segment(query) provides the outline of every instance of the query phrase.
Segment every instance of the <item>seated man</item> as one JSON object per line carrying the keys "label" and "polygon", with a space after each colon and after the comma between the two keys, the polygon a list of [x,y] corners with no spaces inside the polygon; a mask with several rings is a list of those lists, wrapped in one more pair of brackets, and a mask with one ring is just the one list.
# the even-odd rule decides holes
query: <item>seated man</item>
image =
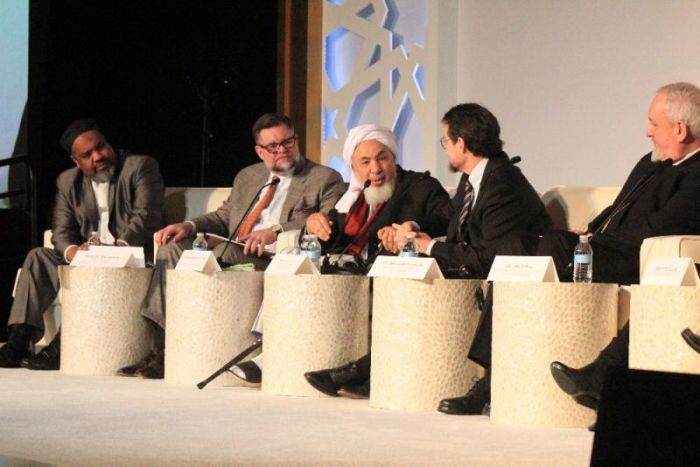
{"label": "seated man", "polygon": [[[163,378],[165,313],[164,305],[166,269],[174,268],[184,250],[191,248],[196,232],[212,233],[224,237],[234,234],[237,241],[245,243],[242,247],[221,242],[212,249],[217,258],[226,250],[222,260],[230,264],[243,263],[254,263],[257,269],[264,269],[270,260],[263,256],[265,246],[275,243],[278,233],[288,230],[301,229],[308,214],[319,211],[328,212],[342,194],[343,180],[336,171],[308,160],[300,155],[293,124],[287,116],[268,113],[262,116],[254,123],[252,131],[256,152],[262,161],[240,171],[235,177],[229,198],[215,211],[181,223],[168,225],[156,233],[155,240],[159,246],[153,278],[144,305],[143,315],[156,329],[154,348],[150,355],[140,362],[121,369],[119,373],[124,376],[139,376],[149,378]],[[255,205],[245,217],[248,206],[255,201]]]}
{"label": "seated man", "polygon": [[[515,246],[507,251],[500,246],[507,239],[526,232],[536,235],[551,227],[551,222],[537,194],[518,168],[514,166],[503,151],[498,121],[487,109],[477,104],[468,103],[454,106],[443,116],[443,136],[440,141],[447,154],[451,169],[462,172],[459,188],[452,201],[453,215],[448,227],[446,242],[434,242],[432,232],[421,231],[416,234],[416,242],[421,253],[435,257],[446,276],[470,277],[486,277],[495,254],[523,254],[524,250]],[[370,355],[338,368],[307,373],[306,378],[316,388],[329,395],[337,395],[342,387],[347,386],[343,392],[353,392],[352,385],[364,385],[369,377]],[[395,229],[396,238],[389,249],[397,252],[407,231],[415,229],[410,223],[404,223]]]}
{"label": "seated man", "polygon": [[[449,218],[449,196],[439,182],[426,173],[418,173],[405,170],[396,163],[397,146],[393,132],[385,127],[368,124],[351,129],[344,145],[343,159],[352,169],[351,181],[348,190],[329,213],[314,213],[307,218],[305,229],[307,233],[318,235],[325,253],[338,253],[345,250],[349,255],[374,256],[378,251],[380,241],[387,250],[394,250],[394,223],[409,223],[436,235],[444,235]],[[232,373],[249,382],[259,382],[261,372],[256,359],[233,366]]]}
{"label": "seated man", "polygon": [[76,167],[62,172],[57,179],[57,191],[52,224],[54,249],[34,248],[27,255],[20,274],[8,324],[10,331],[8,342],[0,351],[0,367],[11,368],[21,366],[32,369],[49,370],[59,369],[60,333],[49,345],[36,355],[30,357],[29,348],[30,341],[38,341],[44,333],[43,314],[56,297],[59,289],[58,266],[70,263],[78,250],[87,250],[87,241],[93,231],[98,232],[101,244],[142,246],[151,251],[153,233],[161,226],[163,209],[163,183],[157,162],[152,158],[113,149],[93,119],[79,119],[70,124],[60,139],[60,144],[70,155]]}
{"label": "seated man", "polygon": [[[667,235],[700,235],[700,118],[700,89],[689,83],[673,83],[659,89],[649,108],[647,134],[653,141],[654,149],[637,163],[612,206],[605,209],[588,227],[595,259],[593,281],[627,284],[639,281],[639,257],[642,241],[648,237]],[[628,362],[629,325],[628,323],[591,364],[577,370],[558,362],[552,362],[551,372],[558,385],[579,403],[593,409],[597,408],[606,371],[612,366],[626,367]],[[552,254],[562,277],[571,281],[571,272],[566,269],[576,242],[576,234],[564,232],[555,232],[544,237],[539,248],[540,254]]]}

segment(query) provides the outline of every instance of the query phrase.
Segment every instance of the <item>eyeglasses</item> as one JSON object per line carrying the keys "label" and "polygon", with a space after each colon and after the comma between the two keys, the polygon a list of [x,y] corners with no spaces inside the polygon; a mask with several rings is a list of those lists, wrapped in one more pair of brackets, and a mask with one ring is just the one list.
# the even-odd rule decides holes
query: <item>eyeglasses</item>
{"label": "eyeglasses", "polygon": [[255,145],[264,149],[270,153],[275,154],[280,151],[280,147],[284,147],[286,149],[292,149],[296,143],[297,137],[298,136],[294,135],[284,140],[280,143],[272,143],[265,145],[259,145],[257,144]]}
{"label": "eyeglasses", "polygon": [[443,136],[439,140],[441,146],[443,150],[446,149],[446,144],[448,140],[449,139]]}

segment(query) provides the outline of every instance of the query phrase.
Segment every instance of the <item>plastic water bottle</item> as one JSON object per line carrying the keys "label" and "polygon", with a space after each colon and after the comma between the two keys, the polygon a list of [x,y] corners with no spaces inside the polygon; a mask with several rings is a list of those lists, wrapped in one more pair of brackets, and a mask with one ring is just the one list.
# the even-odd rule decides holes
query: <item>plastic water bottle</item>
{"label": "plastic water bottle", "polygon": [[192,246],[192,250],[197,251],[207,251],[208,249],[208,245],[203,233],[197,233],[196,238],[193,242]]}
{"label": "plastic water bottle", "polygon": [[316,267],[320,269],[321,263],[321,246],[316,235],[307,234],[302,237],[302,240],[300,246],[300,254],[307,256]]}
{"label": "plastic water bottle", "polygon": [[94,231],[93,231],[88,239],[87,244],[88,250],[91,250],[93,246],[98,246],[100,245],[99,236],[98,232]]}
{"label": "plastic water bottle", "polygon": [[413,232],[408,232],[406,238],[406,239],[404,244],[399,255],[401,257],[418,257],[418,248],[415,239],[416,234]]}
{"label": "plastic water bottle", "polygon": [[574,253],[574,262],[573,281],[577,283],[591,283],[593,275],[593,251],[588,238],[585,234],[579,237],[579,242],[576,247]]}

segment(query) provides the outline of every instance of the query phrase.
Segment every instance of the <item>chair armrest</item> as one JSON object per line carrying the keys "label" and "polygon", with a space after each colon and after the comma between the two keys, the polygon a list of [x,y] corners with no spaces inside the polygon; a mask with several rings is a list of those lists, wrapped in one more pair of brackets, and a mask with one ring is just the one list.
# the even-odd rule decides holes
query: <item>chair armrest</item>
{"label": "chair armrest", "polygon": [[673,258],[688,257],[692,258],[695,263],[700,263],[700,236],[686,235],[676,235],[672,236],[663,236],[647,238],[643,242],[640,251],[640,275],[644,272],[647,263],[650,258],[657,258],[668,257]]}
{"label": "chair armrest", "polygon": [[276,247],[276,253],[279,253],[288,248],[294,248],[298,246],[300,230],[291,230],[282,232],[277,236]]}

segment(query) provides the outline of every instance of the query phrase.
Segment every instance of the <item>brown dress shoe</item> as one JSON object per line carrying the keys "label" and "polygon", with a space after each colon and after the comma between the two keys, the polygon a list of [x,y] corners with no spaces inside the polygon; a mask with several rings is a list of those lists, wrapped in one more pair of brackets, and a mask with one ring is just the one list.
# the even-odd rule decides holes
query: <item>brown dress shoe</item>
{"label": "brown dress shoe", "polygon": [[141,376],[137,373],[139,372],[152,364],[154,359],[160,354],[162,359],[163,351],[161,350],[153,350],[143,359],[136,363],[122,368],[117,371],[117,375],[122,376],[130,377]]}

